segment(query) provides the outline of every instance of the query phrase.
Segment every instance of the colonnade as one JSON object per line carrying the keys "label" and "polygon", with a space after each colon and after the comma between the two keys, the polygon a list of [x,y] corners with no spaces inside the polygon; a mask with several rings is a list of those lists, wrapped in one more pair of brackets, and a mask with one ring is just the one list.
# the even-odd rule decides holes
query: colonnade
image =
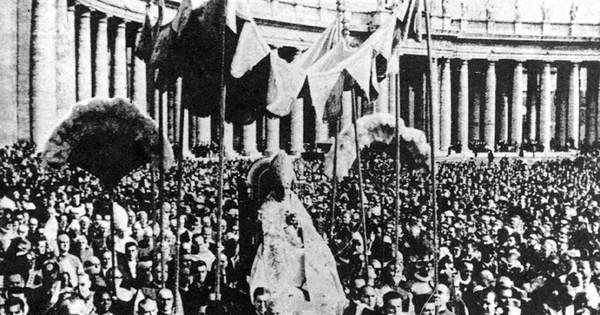
{"label": "colonnade", "polygon": [[[140,37],[142,25],[139,21],[130,21],[63,0],[48,1],[40,0],[17,1],[10,0],[1,14],[6,26],[0,28],[0,38],[5,44],[0,60],[0,92],[4,97],[0,102],[0,113],[5,119],[0,137],[1,144],[8,144],[20,139],[31,139],[37,144],[43,143],[55,125],[75,102],[96,96],[107,97],[120,96],[130,98],[143,110],[156,119],[159,115],[158,108],[162,108],[165,132],[173,142],[178,142],[179,129],[184,129],[184,149],[217,141],[216,119],[212,117],[193,117],[185,110],[184,125],[179,126],[184,84],[181,78],[161,96],[145,79],[151,75],[143,61],[135,56],[135,46]],[[500,141],[519,144],[526,140],[538,140],[548,152],[552,138],[554,147],[564,147],[569,143],[576,148],[581,140],[591,143],[600,137],[600,113],[598,109],[599,65],[595,62],[556,60],[541,60],[471,59],[458,56],[440,56],[432,62],[433,104],[426,107],[427,57],[405,54],[399,58],[400,72],[389,76],[379,83],[379,98],[372,102],[357,97],[360,115],[376,112],[394,113],[398,109],[406,125],[427,131],[429,110],[433,110],[433,126],[435,147],[442,151],[458,141],[465,145],[474,140],[484,141],[487,146],[493,147]],[[251,124],[243,126],[226,125],[224,134],[227,153],[249,155],[272,154],[282,149],[295,154],[303,152],[306,146],[327,141],[332,135],[350,124],[352,96],[350,92],[343,92],[343,114],[338,124],[329,124],[315,120],[314,110],[301,99],[297,100],[290,115],[283,117],[268,115]],[[155,98],[157,107],[146,107],[151,97]]]}

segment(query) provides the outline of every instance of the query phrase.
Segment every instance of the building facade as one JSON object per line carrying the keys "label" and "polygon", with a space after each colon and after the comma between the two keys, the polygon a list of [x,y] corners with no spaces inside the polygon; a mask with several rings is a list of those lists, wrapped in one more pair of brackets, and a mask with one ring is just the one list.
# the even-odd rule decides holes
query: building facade
{"label": "building facade", "polygon": [[[372,102],[360,101],[360,115],[376,112],[399,113],[407,125],[428,131],[428,111],[433,110],[434,146],[444,153],[453,142],[465,144],[477,140],[492,148],[500,142],[519,144],[526,140],[535,140],[544,146],[544,150],[593,142],[600,137],[600,111],[598,107],[600,82],[600,13],[597,7],[583,0],[567,1],[556,0],[462,1],[434,0],[432,4],[433,86],[433,106],[426,106],[427,59],[425,42],[410,41],[400,46],[399,74],[389,76],[381,82],[379,98]],[[0,14],[0,116],[0,146],[8,145],[22,139],[43,144],[56,124],[77,101],[97,96],[121,96],[130,98],[143,110],[156,117],[158,108],[163,108],[164,129],[173,143],[183,142],[185,149],[217,141],[216,117],[192,117],[186,111],[183,126],[179,124],[183,83],[181,79],[167,92],[160,94],[147,84],[148,73],[145,63],[133,54],[143,24],[146,2],[141,0],[6,0]],[[261,31],[269,44],[291,60],[297,51],[306,50],[337,14],[344,14],[352,45],[359,45],[390,15],[396,3],[378,0],[250,0],[251,7]],[[291,114],[285,117],[266,116],[252,124],[242,126],[226,125],[224,135],[227,154],[271,154],[281,149],[298,154],[315,143],[324,142],[338,130],[351,123],[350,92],[344,93],[344,116],[338,125],[328,125],[315,120],[314,110],[298,99]],[[179,1],[167,1],[167,20],[174,15]],[[147,108],[147,100],[153,96],[164,106]],[[185,131],[183,139],[177,139],[181,128]]]}

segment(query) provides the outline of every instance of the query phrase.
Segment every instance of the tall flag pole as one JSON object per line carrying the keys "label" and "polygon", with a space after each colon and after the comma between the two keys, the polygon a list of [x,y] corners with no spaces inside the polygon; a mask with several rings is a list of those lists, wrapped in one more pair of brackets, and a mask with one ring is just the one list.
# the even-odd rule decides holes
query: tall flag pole
{"label": "tall flag pole", "polygon": [[215,301],[221,301],[221,268],[222,268],[219,257],[219,248],[221,247],[222,237],[222,232],[220,227],[220,223],[222,219],[223,203],[224,168],[224,157],[225,153],[224,144],[224,132],[225,116],[226,96],[225,55],[227,11],[228,1],[224,0],[223,3],[223,12],[221,24],[221,56],[220,79],[220,90],[221,90],[218,133],[219,137],[219,163],[218,186],[218,197],[217,220],[217,233],[216,237],[217,251],[217,262],[215,270],[216,275],[215,278]]}
{"label": "tall flag pole", "polygon": [[[337,186],[337,182],[338,148],[338,135],[340,131],[340,115],[337,115],[334,120],[334,123],[336,128],[334,134],[334,153],[332,185],[331,208],[330,226],[330,230],[329,241],[333,240],[335,231],[336,213]],[[343,37],[346,38],[348,33],[346,27],[347,27],[345,17],[345,0],[337,0],[336,5],[337,3],[338,23],[339,21],[338,30],[338,36],[339,38]],[[343,106],[342,109],[343,112]]]}
{"label": "tall flag pole", "polygon": [[[428,127],[429,142],[431,151],[430,158],[431,168],[430,172],[431,180],[431,200],[433,217],[434,239],[434,249],[433,254],[434,266],[434,290],[437,290],[438,280],[439,245],[438,230],[438,220],[436,176],[435,155],[435,138],[433,122],[435,114],[433,110],[433,84],[432,80],[433,76],[433,71],[437,71],[437,67],[432,66],[435,61],[433,56],[431,44],[430,16],[428,8],[428,0],[424,0],[424,7],[426,34],[426,38],[428,58],[428,66],[429,74],[427,77],[427,100],[429,111],[429,129]],[[437,305],[436,307],[436,314],[437,312]]]}
{"label": "tall flag pole", "polygon": [[[184,106],[181,105],[181,99],[179,99],[179,127],[178,132],[179,142],[178,155],[177,180],[177,193],[178,191],[176,214],[177,225],[175,235],[176,239],[175,254],[175,281],[174,290],[179,290],[180,276],[179,278],[180,268],[180,253],[181,239],[180,234],[181,228],[181,220],[180,215],[184,212],[181,211],[182,205],[182,194],[183,196],[182,187],[183,165],[183,158],[184,144],[183,137],[184,133],[185,111]],[[181,97],[176,94],[181,92],[180,86],[182,78],[180,78],[175,89],[175,97]],[[179,299],[175,299],[175,308],[181,307]]]}
{"label": "tall flag pole", "polygon": [[[399,194],[401,166],[400,134],[400,119],[401,112],[400,112],[399,89],[396,89],[395,104],[396,109],[395,112],[395,122],[396,126],[395,133],[396,157],[395,170],[395,203],[394,234],[394,242],[395,246],[394,253],[394,259],[397,263],[398,259],[399,245],[399,237],[398,228],[399,224],[400,204],[400,198]],[[400,62],[399,55],[397,60],[392,60],[392,62]],[[398,70],[398,78],[400,75],[400,70]],[[399,78],[395,83],[396,85],[399,80]]]}
{"label": "tall flag pole", "polygon": [[369,258],[368,247],[368,238],[367,225],[366,214],[364,206],[363,193],[363,188],[362,169],[359,142],[357,122],[358,110],[358,105],[356,93],[354,88],[350,91],[352,91],[352,117],[354,128],[355,142],[356,158],[359,186],[359,204],[361,212],[362,217],[363,233],[364,242],[363,247],[363,251],[365,259],[364,270],[365,274],[363,275],[367,276],[368,272],[368,264]]}

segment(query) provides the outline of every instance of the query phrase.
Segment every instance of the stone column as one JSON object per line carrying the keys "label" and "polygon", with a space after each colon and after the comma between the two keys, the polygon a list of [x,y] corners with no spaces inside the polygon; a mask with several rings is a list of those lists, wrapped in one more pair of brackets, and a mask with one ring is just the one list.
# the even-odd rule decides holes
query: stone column
{"label": "stone column", "polygon": [[316,135],[315,139],[317,143],[324,142],[329,138],[329,127],[328,122],[324,122],[319,120],[320,119],[315,119]]}
{"label": "stone column", "polygon": [[242,143],[243,141],[243,150],[242,154],[246,156],[250,156],[258,154],[257,147],[257,122],[253,122],[250,124],[244,125],[243,128]]}
{"label": "stone column", "polygon": [[198,117],[197,122],[198,120],[197,137],[197,144],[209,144],[212,142],[212,138],[211,129],[212,131],[211,122],[211,118],[210,116],[208,117]]}
{"label": "stone column", "polygon": [[92,85],[91,42],[90,19],[90,11],[84,7],[80,7],[79,18],[79,24],[77,36],[78,45],[77,58],[77,99],[78,101],[92,97]]}
{"label": "stone column", "polygon": [[18,0],[10,0],[3,3],[3,7],[0,11],[0,40],[3,46],[0,50],[0,96],[0,114],[2,118],[2,128],[0,128],[0,147],[11,145],[18,139],[18,38]]}
{"label": "stone column", "polygon": [[[470,85],[470,101],[469,134],[470,140],[483,140],[481,131],[482,127],[481,114],[482,108],[484,104],[485,100],[484,94],[485,90],[484,82],[485,78],[484,74],[477,71],[472,71],[471,75],[473,76],[469,83]],[[479,68],[479,64],[475,63],[474,68]]]}
{"label": "stone column", "polygon": [[75,56],[74,7],[68,5],[68,0],[56,0],[56,7],[57,11],[56,18],[56,46],[57,52],[56,58],[57,112],[57,116],[60,120],[69,113],[71,106],[75,105],[76,99]]}
{"label": "stone column", "polygon": [[414,128],[419,128],[417,125],[417,120],[415,110],[417,106],[415,105],[416,101],[416,97],[415,86],[414,82],[411,82],[407,81],[408,85],[409,83],[408,89],[408,93],[407,98],[408,106],[407,121],[405,122],[407,126]]}
{"label": "stone column", "polygon": [[233,144],[234,136],[234,131],[233,124],[231,123],[225,123],[224,126],[224,135],[223,133],[224,141],[224,148],[225,154],[228,158],[229,157],[236,155]]}
{"label": "stone column", "polygon": [[492,148],[494,148],[496,143],[496,74],[496,70],[495,61],[489,61],[486,76],[486,80],[485,103],[483,110],[484,138],[485,143]]}
{"label": "stone column", "polygon": [[419,67],[418,74],[413,77],[414,82],[414,95],[412,104],[413,106],[412,110],[414,114],[414,127],[425,132],[428,136],[427,122],[426,115],[427,111],[426,90],[427,85],[426,80],[426,68]]}
{"label": "stone column", "polygon": [[523,115],[522,111],[523,103],[523,62],[517,60],[514,68],[513,79],[513,88],[511,109],[510,122],[510,131],[509,140],[511,144],[517,143],[516,144],[520,145],[523,139]]}
{"label": "stone column", "polygon": [[280,118],[269,113],[266,116],[266,147],[265,154],[269,156],[277,153],[280,149]]}
{"label": "stone column", "polygon": [[549,62],[544,62],[541,75],[540,115],[539,122],[540,126],[539,133],[539,138],[540,144],[544,146],[544,152],[550,152],[550,141],[552,137],[550,132],[551,122],[551,109],[552,105],[551,84],[551,66]]}
{"label": "stone column", "polygon": [[[18,11],[15,17],[18,21],[17,28],[17,34],[18,56],[24,56],[13,60],[17,63],[17,69],[18,81],[17,85],[18,97],[17,103],[18,127],[18,139],[24,139],[31,140],[31,118],[30,95],[30,68],[31,40],[32,0],[17,0]],[[8,27],[8,30],[15,30],[10,28],[9,18],[6,19],[2,18],[2,25]],[[7,8],[1,14],[10,14],[10,8]],[[10,49],[5,49],[1,53],[9,53]],[[11,62],[3,58],[0,62]],[[72,27],[72,33],[75,34],[75,27]],[[1,41],[6,44],[10,41]],[[2,104],[0,108],[6,108]],[[76,39],[73,34],[73,41]],[[10,95],[2,93],[0,95]],[[2,73],[11,73],[6,71]],[[4,115],[1,117],[10,117]],[[10,77],[5,78],[10,80]]]}
{"label": "stone column", "polygon": [[40,149],[52,132],[56,119],[57,110],[56,89],[56,48],[55,44],[56,40],[56,11],[55,2],[44,0],[35,0],[33,3],[33,14],[31,40],[32,47],[31,52],[31,103],[32,125],[32,140]]}
{"label": "stone column", "polygon": [[112,85],[113,91],[113,96],[128,97],[127,90],[127,61],[126,38],[126,25],[125,21],[119,19],[117,21],[112,63],[113,67],[112,71],[113,79]]}
{"label": "stone column", "polygon": [[527,138],[530,140],[537,140],[537,125],[539,96],[538,91],[538,78],[539,72],[538,65],[532,62],[528,70],[527,81],[527,113],[528,133]]}
{"label": "stone column", "polygon": [[556,108],[556,126],[555,131],[556,143],[559,147],[563,147],[566,145],[567,135],[567,112],[569,93],[568,89],[569,75],[569,71],[565,64],[560,64],[557,68],[557,78],[556,101],[557,101]]}
{"label": "stone column", "polygon": [[182,94],[183,80],[180,76],[176,81],[174,89],[173,97],[174,109],[174,137],[177,143],[181,144],[182,139],[180,137],[180,131],[182,127],[181,122],[182,108]]}
{"label": "stone column", "polygon": [[578,148],[579,144],[579,118],[580,104],[579,69],[579,63],[572,63],[571,68],[569,83],[568,111],[567,130],[567,139],[573,141],[574,148]]}
{"label": "stone column", "polygon": [[97,16],[97,26],[95,40],[94,44],[95,46],[94,69],[93,74],[94,79],[93,94],[96,97],[109,97],[109,78],[110,74],[109,67],[108,34],[108,19],[106,15],[98,11]]}
{"label": "stone column", "polygon": [[586,97],[587,107],[586,138],[588,144],[592,144],[597,138],[596,136],[598,127],[597,123],[598,111],[598,88],[599,82],[598,63],[594,62],[588,64],[587,69],[587,93]]}
{"label": "stone column", "polygon": [[375,103],[375,108],[374,112],[379,113],[388,113],[390,94],[389,84],[390,80],[389,81],[389,76],[386,76],[386,78],[380,82],[378,83],[379,87],[379,94],[377,99]]}
{"label": "stone column", "polygon": [[460,86],[458,94],[458,129],[457,127],[459,141],[461,141],[462,145],[463,152],[468,151],[469,133],[469,73],[468,60],[461,60],[460,73]]}
{"label": "stone column", "polygon": [[[136,56],[132,56],[132,60],[134,64],[133,68],[132,83],[132,100],[138,107],[143,113],[147,112],[147,108],[146,87],[147,84],[146,79],[146,65],[144,61]],[[139,42],[139,37],[141,36],[142,28],[140,28],[136,36],[137,38],[136,42]]]}
{"label": "stone column", "polygon": [[451,144],[452,119],[452,111],[451,106],[452,100],[450,59],[445,58],[442,62],[441,85],[441,102],[440,115],[441,119],[440,132],[440,151],[446,151]]}
{"label": "stone column", "polygon": [[301,154],[304,150],[304,99],[299,98],[294,101],[291,113],[291,144],[290,153],[294,155]]}
{"label": "stone column", "polygon": [[352,92],[350,91],[344,91],[342,94],[342,115],[340,119],[340,129],[342,130],[352,123]]}
{"label": "stone column", "polygon": [[392,115],[395,115],[396,107],[398,103],[396,102],[399,98],[397,86],[398,75],[397,73],[393,73],[388,75],[389,90],[388,107],[387,112]]}
{"label": "stone column", "polygon": [[498,134],[499,138],[498,141],[504,141],[504,142],[508,141],[509,119],[508,120],[509,114],[509,101],[508,94],[505,88],[502,88],[500,92],[501,93],[500,102],[498,110],[498,116],[499,128]]}
{"label": "stone column", "polygon": [[183,121],[184,123],[182,127],[183,129],[183,137],[182,142],[183,156],[186,157],[191,157],[194,155],[191,151],[191,141],[190,137],[192,129],[192,127],[190,123],[190,116],[189,111],[186,107],[184,110],[184,119]]}

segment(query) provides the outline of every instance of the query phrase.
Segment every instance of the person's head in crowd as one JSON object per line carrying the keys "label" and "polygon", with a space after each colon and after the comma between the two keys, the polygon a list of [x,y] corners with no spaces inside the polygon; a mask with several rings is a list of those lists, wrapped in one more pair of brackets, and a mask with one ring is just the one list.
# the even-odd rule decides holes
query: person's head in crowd
{"label": "person's head in crowd", "polygon": [[153,282],[154,281],[154,277],[152,265],[153,265],[152,261],[140,261],[137,265],[137,276],[136,281],[137,281],[142,285],[147,285]]}
{"label": "person's head in crowd", "polygon": [[351,300],[358,301],[360,298],[360,289],[366,285],[366,280],[362,277],[354,277],[350,282],[348,286],[348,296]]}
{"label": "person's head in crowd", "polygon": [[125,245],[125,251],[126,257],[128,260],[129,261],[137,261],[138,257],[138,247],[136,242],[127,242]]}
{"label": "person's head in crowd", "polygon": [[102,234],[102,237],[107,238],[105,237],[109,237],[111,232],[110,225],[109,221],[105,220],[100,220],[99,223],[100,230]]}
{"label": "person's head in crowd", "polygon": [[89,275],[96,275],[100,274],[101,270],[101,263],[99,258],[95,256],[93,256],[89,258],[83,263],[84,269],[84,271]]}
{"label": "person's head in crowd", "polygon": [[271,302],[271,295],[269,290],[263,287],[259,287],[254,290],[253,294],[253,298],[254,304],[253,302],[255,313],[257,315],[266,315],[270,313],[272,307]]}
{"label": "person's head in crowd", "polygon": [[179,274],[180,280],[180,288],[186,288],[193,283],[194,279],[194,276],[191,271],[189,267],[182,267]]}
{"label": "person's head in crowd", "polygon": [[4,315],[26,315],[26,306],[25,302],[21,299],[17,297],[10,297],[4,301],[3,309],[4,311]]}
{"label": "person's head in crowd", "polygon": [[505,313],[509,313],[511,308],[518,307],[518,305],[516,305],[516,300],[513,296],[513,290],[510,288],[502,287],[497,289],[497,304],[499,308],[503,309]]}
{"label": "person's head in crowd", "polygon": [[130,209],[127,211],[128,219],[128,226],[132,226],[136,221],[136,215],[134,211]]}
{"label": "person's head in crowd", "polygon": [[590,260],[586,260],[582,259],[577,262],[577,271],[582,275],[583,279],[584,282],[589,283],[593,274],[592,272]]}
{"label": "person's head in crowd", "polygon": [[153,269],[154,274],[153,275],[154,281],[165,281],[168,279],[169,271],[169,265],[167,264],[164,265],[164,269],[162,268],[163,266],[162,264]]}
{"label": "person's head in crowd", "polygon": [[158,314],[163,315],[168,315],[172,314],[173,310],[174,300],[174,296],[171,290],[165,288],[158,290],[157,298]]}
{"label": "person's head in crowd", "polygon": [[212,219],[210,215],[203,215],[201,221],[202,219],[202,226],[208,226],[212,227]]}
{"label": "person's head in crowd", "polygon": [[144,230],[143,229],[141,223],[137,222],[135,222],[132,224],[131,231],[132,229],[131,237],[135,240],[139,242],[140,241],[143,239]]}
{"label": "person's head in crowd", "polygon": [[195,281],[200,284],[201,284],[205,283],[208,273],[208,268],[207,263],[201,260],[196,263],[195,270]]}
{"label": "person's head in crowd", "polygon": [[558,250],[557,243],[552,239],[548,238],[544,240],[542,248],[542,252],[546,258],[556,254]]}
{"label": "person's head in crowd", "polygon": [[436,315],[436,305],[435,303],[430,301],[430,302],[425,303],[420,314],[421,315]]}
{"label": "person's head in crowd", "polygon": [[113,266],[112,261],[112,254],[110,250],[106,249],[102,251],[101,251],[99,259],[100,259],[101,266],[102,270],[106,270],[112,267]]}
{"label": "person's head in crowd", "polygon": [[192,236],[192,249],[191,247],[192,254],[195,254],[207,252],[209,246],[205,240],[204,236],[201,234],[196,234]]}
{"label": "person's head in crowd", "polygon": [[476,314],[489,315],[493,315],[497,314],[496,310],[498,305],[496,299],[496,293],[490,289],[486,289],[480,294],[480,298],[477,302],[477,310]]}
{"label": "person's head in crowd", "polygon": [[56,311],[56,315],[86,315],[85,308],[85,304],[84,300],[80,297],[74,294],[67,294],[62,297],[57,304]]}
{"label": "person's head in crowd", "polygon": [[539,234],[535,233],[532,233],[528,235],[527,238],[526,246],[535,250],[539,250],[541,249],[540,238]]}
{"label": "person's head in crowd", "polygon": [[472,278],[474,271],[474,265],[472,262],[468,261],[463,261],[460,268],[460,274],[462,279],[465,280],[472,279]]}
{"label": "person's head in crowd", "polygon": [[158,313],[158,307],[156,301],[153,300],[148,298],[144,298],[146,299],[141,300],[138,305],[138,311],[137,315],[157,315]]}
{"label": "person's head in crowd", "polygon": [[208,243],[212,242],[213,240],[213,231],[212,226],[203,226],[202,229],[201,235],[203,236],[205,241]]}
{"label": "person's head in crowd", "polygon": [[398,286],[402,280],[403,276],[403,264],[393,260],[383,268],[381,275],[381,284],[390,286],[392,289]]}
{"label": "person's head in crowd", "polygon": [[149,245],[153,244],[153,241],[154,231],[151,226],[147,226],[142,230],[144,230],[143,239],[144,242]]}
{"label": "person's head in crowd", "polygon": [[145,227],[149,224],[148,215],[145,211],[139,211],[137,214],[137,222],[138,222],[143,226],[141,227]]}
{"label": "person's head in crowd", "polygon": [[434,300],[439,310],[443,311],[448,309],[448,304],[450,301],[450,291],[449,287],[444,284],[438,284],[438,285],[434,295]]}
{"label": "person's head in crowd", "polygon": [[103,288],[102,288],[94,292],[93,301],[96,311],[99,315],[101,315],[109,313],[111,309],[113,301],[112,297],[110,293],[107,289]]}
{"label": "person's head in crowd", "polygon": [[5,282],[5,287],[9,289],[18,288],[24,288],[25,286],[25,281],[22,274],[18,272],[13,271],[8,273],[7,274]]}
{"label": "person's head in crowd", "polygon": [[360,300],[360,302],[367,306],[369,309],[374,310],[377,302],[377,298],[375,290],[372,286],[366,285],[359,290]]}
{"label": "person's head in crowd", "polygon": [[122,271],[118,268],[111,267],[107,272],[106,275],[105,280],[107,284],[107,287],[111,288],[115,287],[117,288],[121,288],[124,281],[124,276]]}
{"label": "person's head in crowd", "polygon": [[29,231],[32,235],[36,233],[38,233],[37,232],[39,225],[39,221],[37,218],[33,217],[31,218],[30,218],[28,223]]}
{"label": "person's head in crowd", "polygon": [[85,298],[89,296],[89,295],[93,293],[90,291],[92,284],[89,275],[85,273],[78,275],[78,286],[77,291],[81,296]]}
{"label": "person's head in crowd", "polygon": [[409,299],[396,291],[391,291],[383,294],[383,305],[381,309],[383,315],[393,315],[408,314],[409,308]]}

